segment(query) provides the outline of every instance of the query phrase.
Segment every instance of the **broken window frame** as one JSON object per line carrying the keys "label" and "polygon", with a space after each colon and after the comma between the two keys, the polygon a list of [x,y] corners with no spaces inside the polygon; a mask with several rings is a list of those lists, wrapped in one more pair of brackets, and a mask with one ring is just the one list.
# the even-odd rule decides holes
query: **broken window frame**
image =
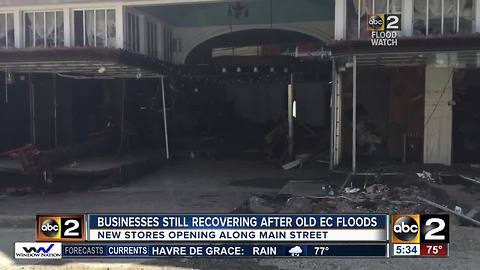
{"label": "broken window frame", "polygon": [[[473,12],[474,0],[441,0],[440,5],[440,17],[431,15],[432,9],[430,5],[436,0],[415,0],[419,2],[414,2],[414,21],[413,23],[414,35],[430,36],[431,35],[446,35],[449,31],[445,30],[451,27],[453,34],[464,33],[472,33],[473,27]],[[425,16],[418,16],[417,5],[419,3],[424,3],[425,9]],[[432,24],[440,18],[439,25],[440,29],[438,32],[438,26],[437,29],[438,33],[432,33]],[[448,1],[452,1],[453,5],[452,7],[454,14],[451,16],[447,14],[448,8],[446,5]],[[468,6],[472,7],[470,16],[466,16],[465,11]],[[467,32],[461,31],[467,28],[462,21],[468,21],[471,21],[470,25],[467,23],[469,30],[465,31]],[[465,9],[461,9],[462,6]],[[453,24],[449,26],[448,24]]]}
{"label": "broken window frame", "polygon": [[154,58],[158,58],[158,33],[157,29],[158,27],[157,23],[154,22],[149,20],[146,20],[147,40],[147,55]]}
{"label": "broken window frame", "polygon": [[[59,21],[58,18],[64,18],[64,10],[46,10],[44,11],[25,11],[23,14],[23,29],[24,47],[29,48],[43,48],[60,47],[64,46],[64,40],[65,40],[63,28],[64,27],[64,23],[63,19]],[[53,12],[53,25],[52,32],[47,33],[47,29],[51,26],[47,24],[47,15],[51,15]],[[43,35],[41,35],[36,31],[37,21],[43,22]],[[31,13],[32,19],[30,22],[31,26],[31,36],[27,38],[30,33],[27,34],[28,27],[30,26],[27,22],[27,18]],[[53,34],[53,43],[49,42],[50,34]],[[43,39],[43,43],[38,41]]]}
{"label": "broken window frame", "polygon": [[165,25],[163,29],[164,50],[164,60],[166,61],[170,61],[170,63],[173,59],[173,31],[171,27]]}
{"label": "broken window frame", "polygon": [[5,42],[0,42],[0,49],[13,48],[15,47],[15,32],[14,21],[14,17],[13,13],[7,12],[0,12],[0,21],[2,21],[3,19],[4,26],[1,30],[0,28],[0,33],[4,33],[4,36]]}
{"label": "broken window frame", "polygon": [[[107,47],[112,48],[116,46],[116,22],[115,9],[111,8],[105,8],[95,8],[73,9],[73,45],[80,47]],[[100,25],[98,21],[98,14],[103,14],[103,21]],[[103,33],[101,39],[99,35],[99,26],[103,26]],[[87,32],[90,26],[93,35],[90,39]],[[92,24],[86,21],[91,19],[93,20]],[[80,28],[82,33],[77,33]],[[80,13],[81,17],[75,15]],[[81,18],[81,21],[78,21],[77,18]],[[102,43],[98,41],[102,39]],[[110,19],[113,22],[110,24]],[[81,28],[79,27],[80,23]]]}
{"label": "broken window frame", "polygon": [[126,12],[126,31],[127,49],[133,52],[140,52],[140,16],[137,14],[133,12]]}

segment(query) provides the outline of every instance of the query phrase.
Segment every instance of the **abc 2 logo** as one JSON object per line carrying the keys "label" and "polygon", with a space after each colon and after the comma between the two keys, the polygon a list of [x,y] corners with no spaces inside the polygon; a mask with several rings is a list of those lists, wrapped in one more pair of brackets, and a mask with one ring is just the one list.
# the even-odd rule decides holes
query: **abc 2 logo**
{"label": "abc 2 logo", "polygon": [[84,215],[78,214],[73,215],[73,214],[64,215],[54,214],[49,215],[36,215],[36,241],[85,241],[84,226]]}
{"label": "abc 2 logo", "polygon": [[401,15],[399,14],[368,14],[367,19],[367,30],[370,31],[401,31]]}
{"label": "abc 2 logo", "polygon": [[408,244],[431,243],[449,243],[449,215],[422,215],[414,214],[412,215],[392,215],[391,239],[393,244]]}

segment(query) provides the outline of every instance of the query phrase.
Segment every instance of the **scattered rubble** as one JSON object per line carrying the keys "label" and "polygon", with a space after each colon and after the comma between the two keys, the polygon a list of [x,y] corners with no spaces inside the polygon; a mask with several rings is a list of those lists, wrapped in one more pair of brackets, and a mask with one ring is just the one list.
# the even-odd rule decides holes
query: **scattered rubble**
{"label": "scattered rubble", "polygon": [[422,204],[416,197],[428,193],[416,186],[404,187],[389,187],[383,184],[376,183],[369,186],[365,189],[354,187],[349,187],[345,188],[346,192],[333,195],[329,192],[318,193],[324,195],[314,196],[304,196],[284,194],[270,195],[255,195],[249,199],[234,211],[236,213],[372,213],[410,213],[429,212],[428,207]]}
{"label": "scattered rubble", "polygon": [[247,205],[246,207],[249,211],[249,212],[262,214],[267,213],[272,213],[278,211],[279,206],[276,207],[272,206],[271,202],[265,198],[263,198],[259,196],[252,196],[252,197],[248,199]]}
{"label": "scattered rubble", "polygon": [[350,194],[356,193],[360,191],[360,188],[358,188],[346,187],[344,191],[345,193]]}
{"label": "scattered rubble", "polygon": [[420,172],[422,173],[417,173],[417,176],[421,179],[425,181],[426,181],[430,182],[435,183],[436,181],[432,174],[432,173],[429,172],[424,170],[424,171]]}

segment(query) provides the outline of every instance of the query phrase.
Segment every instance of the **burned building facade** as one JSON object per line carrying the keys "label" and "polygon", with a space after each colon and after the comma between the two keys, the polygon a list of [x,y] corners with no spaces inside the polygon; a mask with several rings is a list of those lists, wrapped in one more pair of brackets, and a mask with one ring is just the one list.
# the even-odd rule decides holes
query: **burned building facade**
{"label": "burned building facade", "polygon": [[[332,52],[334,87],[332,117],[332,166],[347,164],[354,169],[371,161],[406,162],[449,165],[453,163],[478,162],[478,140],[471,140],[477,135],[478,123],[476,117],[478,110],[473,104],[479,87],[478,80],[479,55],[480,5],[479,1],[457,0],[448,1],[374,0],[336,1],[335,41],[331,45]],[[376,37],[369,28],[367,14],[399,14],[397,31],[393,31],[398,38],[394,46],[375,46],[373,41]]]}
{"label": "burned building facade", "polygon": [[[334,1],[317,2],[307,1],[206,1],[94,1],[46,1],[2,1],[0,7],[0,68],[1,72],[0,115],[0,149],[3,171],[12,172],[20,169],[9,162],[12,157],[20,159],[24,171],[45,175],[45,171],[63,169],[67,171],[76,170],[78,158],[108,155],[115,157],[124,154],[169,159],[173,156],[198,157],[238,156],[247,153],[258,153],[286,162],[293,157],[293,135],[288,129],[298,128],[296,148],[311,149],[313,144],[316,152],[328,153],[330,88],[331,72],[326,44],[334,38]],[[289,86],[295,84],[295,97],[287,94]]]}
{"label": "burned building facade", "polygon": [[[480,148],[477,137],[479,112],[474,102],[478,86],[480,10],[479,0],[430,0],[244,1],[179,1],[157,0],[105,1],[26,1],[0,1],[0,105],[0,153],[15,154],[33,146],[40,151],[61,151],[51,157],[44,167],[56,167],[54,160],[75,160],[77,156],[94,155],[98,152],[161,152],[164,158],[183,155],[193,158],[197,156],[223,156],[256,152],[278,159],[281,163],[313,157],[330,160],[331,167],[351,167],[355,172],[358,163],[385,162],[441,163],[476,162]],[[393,31],[396,41],[388,46],[374,46],[367,18],[369,14],[399,14],[398,30]]]}

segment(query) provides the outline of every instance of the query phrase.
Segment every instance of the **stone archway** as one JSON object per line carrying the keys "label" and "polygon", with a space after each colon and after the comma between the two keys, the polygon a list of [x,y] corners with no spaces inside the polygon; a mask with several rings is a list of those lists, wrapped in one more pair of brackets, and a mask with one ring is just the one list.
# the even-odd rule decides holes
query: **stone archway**
{"label": "stone archway", "polygon": [[327,43],[333,39],[334,21],[319,21],[317,22],[306,22],[290,23],[276,24],[272,26],[268,25],[237,25],[233,27],[227,26],[194,27],[186,28],[179,28],[175,30],[175,37],[181,40],[182,46],[182,50],[174,55],[175,62],[179,64],[184,64],[188,56],[196,47],[209,40],[226,34],[249,30],[282,30],[291,32],[295,32],[306,35]]}

